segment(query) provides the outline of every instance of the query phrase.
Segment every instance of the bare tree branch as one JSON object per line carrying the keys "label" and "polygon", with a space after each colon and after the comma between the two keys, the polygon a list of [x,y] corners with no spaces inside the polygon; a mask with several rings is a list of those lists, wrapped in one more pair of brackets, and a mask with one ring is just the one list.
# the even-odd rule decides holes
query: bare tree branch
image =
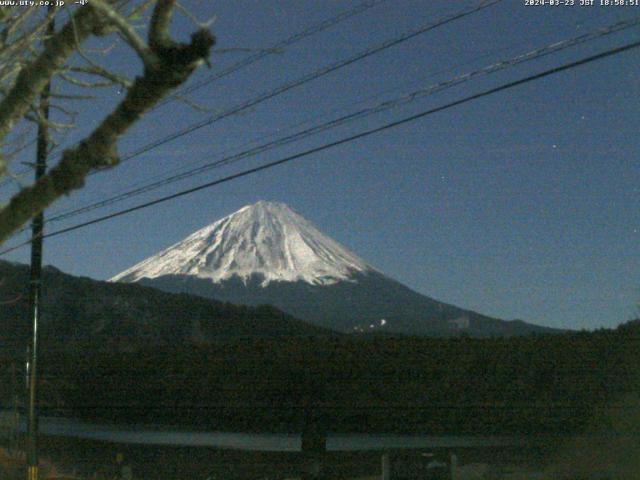
{"label": "bare tree branch", "polygon": [[84,81],[74,77],[74,76],[64,73],[59,73],[58,76],[65,81],[71,84],[84,88],[101,88],[112,87],[115,83],[111,81],[91,82]]}
{"label": "bare tree branch", "polygon": [[83,74],[101,77],[109,81],[113,84],[117,84],[122,86],[128,88],[132,85],[132,81],[126,77],[122,76],[96,65],[92,65],[88,67],[73,67],[69,68],[69,71],[75,72]]}
{"label": "bare tree branch", "polygon": [[92,0],[90,5],[97,10],[109,20],[117,29],[122,38],[136,51],[146,66],[154,66],[158,60],[144,40],[139,36],[128,20],[121,15],[107,3],[102,0]]}
{"label": "bare tree branch", "polygon": [[140,4],[135,7],[132,11],[127,14],[127,18],[130,20],[134,20],[138,18],[152,5],[154,0],[145,0]]}
{"label": "bare tree branch", "polygon": [[193,15],[191,13],[188,9],[181,5],[180,2],[176,2],[176,7],[190,20],[193,25],[199,29],[208,29],[214,24],[217,19],[215,15],[205,21],[200,21]]}
{"label": "bare tree branch", "polygon": [[58,93],[51,93],[49,97],[54,98],[68,100],[75,100],[79,101],[86,100],[91,100],[96,98],[96,96],[94,95],[67,94]]}
{"label": "bare tree branch", "polygon": [[169,25],[172,17],[175,0],[159,0],[152,14],[149,31],[149,45],[152,50],[159,51],[172,45],[172,41],[169,35]]}
{"label": "bare tree branch", "polygon": [[[120,136],[170,91],[184,82],[194,70],[206,60],[214,43],[214,37],[206,30],[200,30],[192,34],[190,44],[175,43],[171,38],[168,31],[174,0],[158,0],[153,12],[149,32],[149,48],[158,61],[151,64],[145,63],[144,73],[136,79],[124,98],[112,113],[108,115],[96,129],[76,147],[65,150],[59,163],[33,185],[18,192],[4,209],[0,210],[0,243],[5,240],[22,225],[61,196],[83,186],[86,175],[93,170],[112,167],[118,163],[116,144]],[[69,56],[75,45],[75,35],[79,40],[87,37],[96,26],[95,16],[85,13],[91,9],[81,9],[75,16],[75,33],[73,25],[67,25],[50,40],[50,45],[36,62],[46,73],[38,71],[39,81],[44,85],[47,80],[46,74],[52,75],[61,66],[61,62]],[[33,98],[41,89],[29,84],[21,87],[31,96],[24,107],[15,100],[11,106],[14,113],[10,115],[0,113],[0,140],[4,136],[18,117],[25,115]],[[26,83],[21,73],[17,82]],[[34,67],[30,66],[23,69],[32,71]]]}
{"label": "bare tree branch", "polygon": [[[65,60],[75,51],[76,39],[81,41],[90,35],[96,24],[96,18],[92,9],[79,9],[75,15],[76,25],[69,21],[61,31],[54,35],[41,55],[33,62],[21,70],[10,92],[0,103],[0,141],[1,143],[18,120],[24,116],[36,98],[57,70],[62,67]],[[3,161],[0,165],[0,175],[6,171],[6,165]]]}

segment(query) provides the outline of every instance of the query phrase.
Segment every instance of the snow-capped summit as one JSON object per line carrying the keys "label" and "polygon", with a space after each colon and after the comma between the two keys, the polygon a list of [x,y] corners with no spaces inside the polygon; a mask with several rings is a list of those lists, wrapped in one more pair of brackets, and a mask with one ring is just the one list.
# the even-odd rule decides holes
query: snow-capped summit
{"label": "snow-capped summit", "polygon": [[151,279],[168,275],[183,275],[207,279],[216,284],[236,276],[245,281],[254,276],[262,279],[261,285],[265,286],[274,281],[296,282],[301,281],[314,285],[328,285],[345,280],[349,281],[355,274],[374,270],[353,253],[321,232],[311,223],[283,203],[260,201],[254,204],[246,206],[234,213],[194,233],[183,240],[113,277],[111,281],[135,282],[143,278]]}
{"label": "snow-capped summit", "polygon": [[203,229],[114,277],[111,281],[132,282],[174,293],[186,293],[230,303],[248,305],[271,305],[297,318],[328,329],[346,333],[383,335],[396,334],[442,336],[455,336],[464,332],[472,336],[516,335],[534,331],[548,331],[543,328],[521,322],[505,322],[424,296],[374,269],[353,253],[319,231],[315,226],[284,204],[261,201],[245,207]]}

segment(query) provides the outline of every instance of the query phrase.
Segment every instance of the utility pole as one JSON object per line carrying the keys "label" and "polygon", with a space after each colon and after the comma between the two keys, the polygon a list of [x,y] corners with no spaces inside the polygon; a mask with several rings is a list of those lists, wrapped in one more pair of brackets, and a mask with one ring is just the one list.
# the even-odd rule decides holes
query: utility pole
{"label": "utility pole", "polygon": [[[32,332],[30,348],[28,378],[28,419],[26,452],[27,462],[27,480],[38,480],[38,441],[37,390],[37,363],[38,329],[40,310],[42,275],[42,259],[44,216],[42,212],[33,218],[32,226],[31,261],[29,303],[32,324]],[[36,182],[46,173],[46,163],[49,138],[47,121],[49,117],[49,101],[51,85],[49,80],[41,92],[39,106],[39,120],[37,135],[37,146],[35,170],[35,180]],[[50,16],[45,36],[45,49],[49,38],[55,31],[53,2],[52,1],[47,12]]]}
{"label": "utility pole", "polygon": [[20,421],[19,416],[19,403],[18,384],[16,372],[16,366],[15,361],[12,361],[11,368],[12,404],[13,409],[12,416],[12,428],[10,452],[11,455],[15,455],[19,450],[19,425]]}

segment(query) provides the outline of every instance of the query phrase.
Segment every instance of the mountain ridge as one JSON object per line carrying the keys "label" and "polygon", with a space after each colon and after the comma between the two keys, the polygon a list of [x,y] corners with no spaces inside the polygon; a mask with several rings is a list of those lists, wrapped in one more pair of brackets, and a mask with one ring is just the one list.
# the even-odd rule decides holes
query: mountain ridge
{"label": "mountain ridge", "polygon": [[253,205],[246,206],[206,227],[113,277],[110,281],[135,282],[170,292],[183,292],[239,304],[253,305],[270,304],[296,317],[326,328],[346,333],[384,332],[407,335],[450,336],[465,334],[476,336],[507,336],[531,333],[551,333],[559,330],[516,321],[504,321],[439,301],[417,292],[376,270],[355,254],[321,232],[310,222],[283,203],[261,201]]}
{"label": "mountain ridge", "polygon": [[300,280],[313,284],[329,284],[349,279],[353,273],[374,270],[352,252],[322,233],[310,222],[283,203],[260,201],[253,205],[249,205],[197,231],[180,241],[113,277],[109,281],[136,281],[143,277],[156,278],[165,275],[187,275],[205,278],[217,283],[234,277],[247,278],[256,273],[263,274],[265,286],[273,281],[295,281]]}
{"label": "mountain ridge", "polygon": [[[138,284],[111,283],[67,274],[54,267],[46,266],[43,270],[43,283],[39,343],[46,349],[88,352],[107,351],[135,351],[140,348],[173,345],[205,344],[236,338],[253,337],[334,336],[333,332],[297,319],[270,306],[251,307],[234,305],[193,295],[165,292]],[[1,293],[4,301],[0,305],[0,344],[10,349],[18,348],[22,353],[30,334],[28,299],[29,266],[0,260]]]}
{"label": "mountain ridge", "polygon": [[324,286],[311,285],[303,282],[274,282],[262,288],[259,278],[244,282],[234,279],[217,284],[201,279],[183,276],[165,276],[152,279],[141,279],[138,283],[165,291],[176,293],[186,293],[240,305],[255,306],[269,304],[293,316],[322,327],[345,333],[448,337],[464,335],[480,337],[525,335],[532,333],[561,333],[558,329],[530,324],[521,320],[500,320],[477,312],[441,302],[415,292],[408,287],[379,273],[358,276],[351,282],[341,282]]}

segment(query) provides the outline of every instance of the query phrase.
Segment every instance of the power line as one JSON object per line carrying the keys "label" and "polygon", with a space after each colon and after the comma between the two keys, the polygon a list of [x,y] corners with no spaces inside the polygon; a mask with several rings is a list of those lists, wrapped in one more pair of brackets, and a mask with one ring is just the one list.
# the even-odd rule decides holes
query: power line
{"label": "power line", "polygon": [[[299,86],[307,83],[387,49],[405,42],[427,32],[480,11],[501,2],[503,0],[484,0],[478,6],[462,10],[433,22],[411,30],[399,36],[388,40],[378,45],[371,47],[352,56],[319,69],[298,79],[280,86],[273,89],[202,121],[198,122],[172,134],[151,142],[121,158],[119,164],[121,164],[181,137],[248,109]],[[92,171],[89,176],[99,173],[99,171]]]}
{"label": "power line", "polygon": [[[352,56],[318,69],[295,80],[279,86],[206,119],[190,125],[178,131],[149,143],[123,156],[120,160],[119,165],[161,146],[226,118],[230,117],[286,92],[369,57],[380,52],[405,42],[418,36],[457,20],[473,14],[503,1],[504,0],[485,0],[477,6],[456,12],[437,21],[409,31],[399,36],[388,40],[378,45],[371,47]],[[100,171],[93,171],[89,175],[96,175]]]}
{"label": "power line", "polygon": [[[576,45],[603,35],[613,33],[637,24],[640,17],[637,17],[604,27],[600,27],[590,33],[559,42],[555,42],[547,47],[550,51],[548,53],[554,53],[559,50],[571,46]],[[138,191],[148,191],[153,188],[154,184],[145,184],[142,180],[135,183],[114,193],[114,197],[80,208],[69,208],[58,213],[52,220],[67,218],[67,214],[83,213],[87,209],[99,208],[105,202],[116,201],[120,196],[127,198]],[[166,180],[170,180],[174,177],[165,177],[165,175],[171,174],[184,175],[188,176],[189,172],[194,172],[200,168],[207,169],[215,167],[217,162],[208,163],[193,170],[184,170],[184,167],[174,168],[166,172],[149,177],[148,180],[156,180],[160,183]],[[488,57],[492,54],[511,49],[513,47],[503,47],[481,55],[473,59],[430,74],[420,80],[422,81],[436,76],[439,74],[448,72],[460,67],[475,63],[479,60]],[[362,99],[350,104],[349,107],[364,104],[364,103],[378,98],[391,91],[399,90],[398,86],[390,89],[384,90],[373,95]],[[323,114],[312,117],[279,130],[289,131],[296,127],[309,123],[313,120],[327,115]],[[239,147],[247,146],[255,143],[259,140],[275,137],[274,133],[239,144]],[[510,62],[519,63],[519,57],[511,59],[501,62],[503,63]],[[230,148],[220,153],[225,155],[233,150]],[[191,162],[191,166],[197,165],[201,162]],[[528,53],[528,55],[536,53],[539,49]],[[522,41],[515,45],[521,45],[527,43]],[[341,110],[335,107],[332,112]],[[547,54],[543,52],[540,56]],[[524,59],[525,62],[530,59]],[[241,154],[247,153],[246,151]]]}
{"label": "power line", "polygon": [[[331,26],[346,18],[356,15],[362,12],[364,8],[371,2],[377,4],[378,2],[371,0],[352,10],[339,15],[307,30],[291,37],[256,54],[255,57],[263,58],[265,56],[284,47],[294,43],[293,39],[297,41],[309,35],[305,33],[311,29],[315,33],[325,29],[326,27],[320,29],[320,26],[328,22]],[[190,85],[184,88],[182,92],[173,94],[171,97],[188,94],[192,93],[200,88],[209,84],[229,74],[225,70],[199,82]],[[254,56],[244,59],[237,63],[228,67],[228,70],[236,71],[240,69],[235,66],[253,58]],[[170,101],[170,97],[158,103],[154,109]],[[250,64],[256,61],[251,59]],[[376,5],[369,5],[370,8]],[[380,0],[382,2],[387,0]]]}
{"label": "power line", "polygon": [[[367,0],[353,8],[345,11],[311,26],[271,46],[261,50],[257,53],[248,56],[227,67],[221,71],[185,88],[179,92],[175,92],[156,104],[150,111],[155,110],[183,95],[189,94],[203,87],[240,70],[258,61],[267,56],[275,53],[286,47],[290,46],[308,37],[326,30],[335,25],[350,18],[358,15],[389,0]],[[10,179],[0,181],[0,189],[9,183]],[[20,176],[29,172],[32,170],[26,170],[21,172],[17,172],[14,176]]]}
{"label": "power line", "polygon": [[[241,60],[219,73],[214,75],[210,78],[188,87],[188,93],[191,93],[201,87],[227,75],[232,72],[226,70],[231,70],[236,71],[243,67],[252,63],[276,50],[292,44],[306,37],[330,27],[344,20],[360,13],[387,0],[369,0],[351,10],[339,14],[292,36],[272,46],[257,54]],[[460,66],[466,65],[482,58],[486,58],[488,54],[477,57],[475,60],[458,65]],[[0,181],[0,189],[9,183],[10,179]],[[377,98],[381,94],[377,94],[365,100]],[[508,47],[496,50],[501,51],[508,49]],[[435,76],[435,73],[427,76],[427,78]],[[158,107],[160,103],[151,109],[153,110]],[[360,101],[354,104],[356,105],[364,102]],[[65,214],[71,210],[61,212]],[[450,68],[444,71],[449,71],[454,68]],[[246,142],[245,146],[252,142]],[[175,169],[172,171],[178,171],[181,169]],[[129,160],[126,157],[124,161]],[[91,175],[98,172],[92,172]],[[156,178],[163,176],[159,175]]]}
{"label": "power line", "polygon": [[388,0],[368,0],[354,8],[341,13],[312,26],[301,32],[295,34],[255,54],[242,59],[219,72],[212,75],[207,78],[183,88],[181,92],[176,92],[159,102],[154,109],[162,106],[174,100],[179,96],[189,94],[220,79],[238,71],[258,61],[263,58],[314,34],[321,32],[347,19],[360,14]]}
{"label": "power line", "polygon": [[480,11],[501,2],[503,0],[491,0],[481,2],[478,6],[462,10],[416,29],[411,30],[399,36],[388,40],[378,45],[369,48],[350,57],[328,65],[288,83],[284,84],[222,112],[145,145],[120,159],[121,164],[161,146],[221,120],[237,114],[288,91],[369,57],[380,52],[405,42],[427,32]]}
{"label": "power line", "polygon": [[[460,105],[555,74],[605,58],[609,57],[640,47],[640,41],[638,41],[547,70],[521,79],[504,84],[441,106],[433,108],[375,128],[317,147],[253,168],[170,195],[85,222],[46,234],[42,238],[47,238],[57,236],[139,210],[225,183],[262,171],[341,145],[381,132]],[[30,240],[0,252],[0,256],[29,244]]]}
{"label": "power line", "polygon": [[[473,14],[503,1],[501,0],[489,0],[481,2],[478,6],[459,11],[434,22],[425,25],[388,40],[378,45],[371,47],[352,56],[324,67],[293,81],[280,86],[273,89],[202,121],[198,122],[172,134],[152,142],[122,157],[119,163],[121,164],[161,146],[221,120],[253,107],[263,102],[299,86],[307,83],[387,49],[405,42],[420,35],[457,20]],[[89,175],[90,177],[100,171],[92,171]]]}
{"label": "power line", "polygon": [[165,178],[88,205],[61,213],[50,218],[48,222],[59,221],[73,217],[156,189],[166,185],[200,174],[217,167],[225,166],[238,161],[319,133],[401,105],[409,103],[423,97],[434,94],[474,79],[480,76],[489,74],[549,55],[574,46],[638,25],[640,21],[640,16],[624,20],[603,28],[599,28],[595,30],[576,37],[542,47],[508,59],[499,61],[474,71],[458,75],[450,79],[410,93],[395,99],[389,100],[372,107],[367,108],[336,118],[324,123],[272,141],[267,143]]}

